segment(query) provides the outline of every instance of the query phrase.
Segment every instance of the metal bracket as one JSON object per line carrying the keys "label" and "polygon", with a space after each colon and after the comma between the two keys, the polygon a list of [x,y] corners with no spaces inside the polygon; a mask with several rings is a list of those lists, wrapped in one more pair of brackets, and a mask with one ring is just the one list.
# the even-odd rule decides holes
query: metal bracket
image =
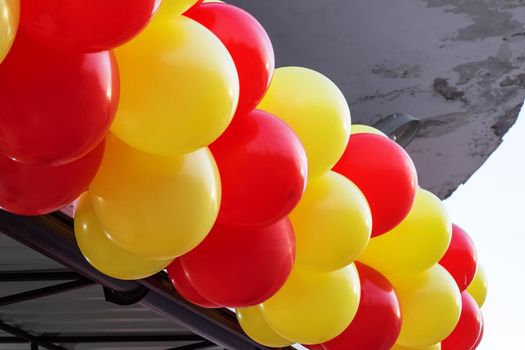
{"label": "metal bracket", "polygon": [[142,300],[148,293],[149,289],[141,285],[140,284],[137,288],[129,291],[117,291],[113,289],[107,287],[103,287],[104,295],[106,301],[116,304],[116,305],[127,306],[135,304]]}
{"label": "metal bracket", "polygon": [[393,140],[401,146],[404,147],[408,146],[410,143],[417,135],[422,126],[422,122],[420,119],[405,113],[395,113],[382,118],[373,125],[373,126],[386,134]]}

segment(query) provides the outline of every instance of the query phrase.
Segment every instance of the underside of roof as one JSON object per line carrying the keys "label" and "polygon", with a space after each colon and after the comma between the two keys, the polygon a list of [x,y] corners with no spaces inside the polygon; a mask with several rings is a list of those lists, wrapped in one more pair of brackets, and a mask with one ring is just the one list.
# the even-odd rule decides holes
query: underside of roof
{"label": "underside of roof", "polygon": [[234,0],[230,2],[242,7],[259,19],[270,35],[275,49],[277,66],[304,66],[318,70],[329,77],[342,89],[350,104],[354,122],[372,124],[382,117],[395,112],[404,112],[423,119],[423,128],[408,149],[416,164],[421,185],[443,198],[448,196],[477,170],[501,142],[502,137],[513,124],[518,116],[525,94],[525,3],[520,0],[505,0],[470,1],[462,0],[398,0],[394,1],[374,0],[260,0],[254,1]]}

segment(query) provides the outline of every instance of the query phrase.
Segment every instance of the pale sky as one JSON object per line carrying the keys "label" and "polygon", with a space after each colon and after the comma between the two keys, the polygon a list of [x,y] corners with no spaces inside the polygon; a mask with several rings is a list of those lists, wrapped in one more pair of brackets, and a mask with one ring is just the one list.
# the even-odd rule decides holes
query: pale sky
{"label": "pale sky", "polygon": [[508,349],[525,349],[523,334],[525,330],[525,108],[516,123],[505,136],[503,142],[479,170],[445,202],[453,221],[463,227],[472,237],[476,243],[479,260],[487,272],[489,287],[487,300],[482,310],[486,324],[484,340],[477,349],[481,350]]}

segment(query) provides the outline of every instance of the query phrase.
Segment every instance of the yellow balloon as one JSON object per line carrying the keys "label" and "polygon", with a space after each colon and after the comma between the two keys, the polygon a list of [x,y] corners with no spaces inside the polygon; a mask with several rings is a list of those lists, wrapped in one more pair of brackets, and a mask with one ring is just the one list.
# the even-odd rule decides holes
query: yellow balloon
{"label": "yellow balloon", "polygon": [[347,145],[350,135],[351,117],[349,108],[344,96],[335,84],[322,74],[306,68],[298,67],[285,67],[276,69],[269,89],[258,108],[272,113],[286,122],[297,134],[305,148],[308,160],[310,177],[315,177],[324,174],[332,168],[342,155]]}
{"label": "yellow balloon", "polygon": [[90,196],[95,212],[108,236],[117,244],[131,253],[138,256],[155,259],[172,259],[189,251],[198,245],[208,234],[216,219],[220,203],[220,180],[214,159],[207,148],[182,156],[158,156],[135,150],[111,135],[107,137],[105,154],[100,168],[90,188]]}
{"label": "yellow balloon", "polygon": [[227,50],[217,37],[202,25],[182,15],[172,19],[155,19],[134,39],[115,50],[119,67],[121,86],[120,101],[115,120],[111,129],[117,136],[130,145],[146,152],[163,155],[188,153],[210,144],[227,128],[236,109],[239,92],[239,84],[235,65]]}
{"label": "yellow balloon", "polygon": [[118,279],[131,280],[145,278],[154,274],[166,268],[171,262],[171,260],[150,260],[134,256],[117,245],[108,238],[102,228],[98,219],[95,215],[87,194],[80,198],[78,206],[75,213],[75,235],[77,243],[83,255],[90,263],[94,267],[101,272],[107,275]]}
{"label": "yellow balloon", "polygon": [[325,342],[334,338],[344,331],[356,314],[360,299],[360,286],[359,277],[354,264],[333,272],[323,272],[296,264],[286,284],[271,298],[260,305],[264,319],[281,336],[294,342],[305,344],[317,344]]}
{"label": "yellow balloon", "polygon": [[365,133],[374,134],[387,137],[383,132],[371,126],[360,124],[352,124],[351,127],[351,134],[356,134]]}
{"label": "yellow balloon", "polygon": [[486,274],[482,266],[478,262],[477,270],[474,279],[466,290],[475,300],[480,308],[484,305],[487,295],[488,285],[487,281]]}
{"label": "yellow balloon", "polygon": [[452,225],[445,207],[439,198],[428,191],[422,189],[418,189],[413,207],[407,216],[397,227],[383,235],[372,238],[359,260],[388,276],[397,274],[421,272],[436,264],[443,256],[448,248],[451,238]]}
{"label": "yellow balloon", "polygon": [[19,19],[20,5],[19,0],[0,0],[0,64],[7,54],[14,40],[17,31]]}
{"label": "yellow balloon", "polygon": [[394,345],[391,350],[441,350],[441,343],[437,343],[439,344],[431,345],[432,346],[419,347],[413,348],[415,347],[407,347],[399,345]]}
{"label": "yellow balloon", "polygon": [[166,17],[174,17],[180,15],[189,9],[196,4],[198,0],[161,0],[160,7],[155,17],[161,16]]}
{"label": "yellow balloon", "polygon": [[461,294],[455,281],[445,269],[438,264],[428,270],[417,274],[397,277],[392,280],[401,307],[402,323],[401,332],[396,344],[411,347],[418,347],[429,346],[440,342],[451,334],[459,320],[461,309]]}
{"label": "yellow balloon", "polygon": [[309,182],[305,192],[299,203],[290,215],[296,237],[297,252],[296,262],[300,264],[329,271],[338,270],[351,263],[363,252],[370,238],[372,223],[371,213],[366,199],[357,186],[340,174],[331,171],[325,175]]}
{"label": "yellow balloon", "polygon": [[277,334],[268,324],[264,319],[261,310],[258,305],[253,307],[243,308],[236,309],[237,318],[242,328],[247,335],[258,343],[270,347],[284,347],[292,345],[294,343]]}

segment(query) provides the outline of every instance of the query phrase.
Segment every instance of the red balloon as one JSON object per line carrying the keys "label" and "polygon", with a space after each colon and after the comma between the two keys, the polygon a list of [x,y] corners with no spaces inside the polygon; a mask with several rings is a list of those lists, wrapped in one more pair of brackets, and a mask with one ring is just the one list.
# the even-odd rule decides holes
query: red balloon
{"label": "red balloon", "polygon": [[481,313],[476,302],[467,292],[462,292],[462,309],[459,321],[454,330],[446,339],[441,342],[441,350],[468,350],[475,349],[481,336],[482,328],[482,318]]}
{"label": "red balloon", "polygon": [[476,342],[472,348],[471,349],[471,350],[475,350],[480,344],[483,339],[484,333],[484,321],[483,316],[480,310],[481,320],[481,330],[478,338]]}
{"label": "red balloon", "polygon": [[27,215],[37,215],[46,214],[62,208],[76,199],[86,190],[96,174],[103,158],[105,141],[103,141],[92,151],[83,157],[70,163],[59,165],[20,163],[0,154],[0,207],[5,210],[16,214]]}
{"label": "red balloon", "polygon": [[243,114],[253,110],[261,100],[269,86],[273,74],[275,62],[273,48],[270,40],[264,29],[257,20],[248,13],[241,9],[232,5],[221,3],[205,3],[188,11],[185,15],[205,26],[219,38],[228,50],[234,60],[239,77],[240,85],[240,93],[237,114]]}
{"label": "red balloon", "polygon": [[182,14],[185,15],[186,15],[191,11],[195,9],[200,6],[203,2],[205,0],[199,0],[187,10]]}
{"label": "red balloon", "polygon": [[199,306],[206,308],[221,308],[222,306],[214,303],[208,300],[198,293],[193,287],[188,279],[187,275],[183,269],[179,259],[176,259],[168,266],[167,271],[171,281],[175,289],[177,290],[179,294],[192,303]]}
{"label": "red balloon", "polygon": [[361,285],[361,301],[356,315],[354,319],[343,333],[331,341],[321,344],[325,350],[361,350],[365,349],[370,350],[390,350],[395,343],[400,333],[401,327],[401,316],[399,303],[392,285],[387,279],[378,272],[364,264],[356,263],[359,274]]}
{"label": "red balloon", "polygon": [[222,186],[222,198],[218,221],[222,225],[241,228],[245,227],[264,226],[275,223],[288,215],[297,204],[303,193],[306,185],[307,169],[307,160],[303,146],[291,128],[285,123],[271,114],[260,110],[254,110],[242,118],[234,121],[223,135],[214,143],[210,147],[219,169]]}
{"label": "red balloon", "polygon": [[117,108],[119,93],[119,82],[117,66],[112,54],[106,51],[92,54],[74,53],[62,51],[45,46],[19,33],[9,54],[0,66],[0,153],[22,162],[37,163],[64,164],[80,158],[96,147],[106,135]]}
{"label": "red balloon", "polygon": [[410,157],[404,149],[393,141],[383,136],[372,134],[356,134],[351,136],[349,143],[343,155],[333,170],[345,176],[357,185],[365,196],[371,209],[373,222],[372,237],[384,234],[398,225],[406,216],[412,207],[418,186],[418,181],[415,167]]}
{"label": "red balloon", "polygon": [[96,52],[110,49],[120,45],[131,39],[145,27],[157,9],[160,0],[26,0],[22,0],[20,22],[20,28],[29,35],[49,45],[81,52]]}
{"label": "red balloon", "polygon": [[193,250],[179,258],[180,262],[188,280],[198,293],[211,302],[229,307],[245,307],[257,305],[268,299],[278,291],[288,278],[293,266],[295,257],[295,237],[290,221],[286,218],[275,224],[265,227],[246,230],[233,229],[217,225],[212,230],[204,241]]}
{"label": "red balloon", "polygon": [[477,259],[476,250],[473,242],[467,233],[460,227],[454,224],[453,226],[451,242],[446,253],[439,263],[442,266],[452,275],[459,287],[460,291],[464,291],[471,283],[475,275],[477,267]]}

